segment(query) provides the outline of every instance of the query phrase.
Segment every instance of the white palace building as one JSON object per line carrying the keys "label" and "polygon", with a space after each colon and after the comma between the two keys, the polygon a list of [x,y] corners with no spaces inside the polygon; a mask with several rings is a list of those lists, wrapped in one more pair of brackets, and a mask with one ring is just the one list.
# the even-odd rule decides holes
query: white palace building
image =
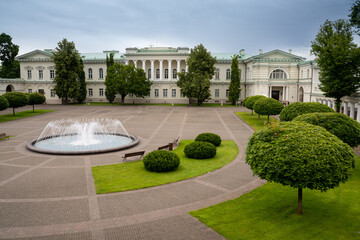
{"label": "white palace building", "polygon": [[[285,103],[300,102],[320,102],[335,108],[334,100],[324,97],[319,87],[319,69],[315,61],[306,61],[303,57],[292,54],[291,49],[287,52],[279,50],[264,52],[260,49],[258,55],[250,56],[243,49],[238,52],[239,58],[239,68],[241,72],[241,94],[240,99],[255,95],[262,95],[274,98]],[[177,72],[187,71],[186,61],[191,50],[186,47],[147,47],[145,48],[126,48],[125,54],[118,51],[104,51],[100,53],[80,53],[83,59],[85,69],[87,86],[87,102],[106,102],[105,94],[106,56],[113,52],[115,62],[123,64],[132,64],[136,67],[144,69],[148,78],[153,82],[150,95],[144,98],[139,98],[130,95],[125,98],[126,103],[189,103],[188,99],[182,95],[176,84],[177,80]],[[21,55],[16,58],[20,63],[21,79],[0,79],[0,95],[8,91],[29,92],[40,92],[46,95],[46,104],[57,104],[62,103],[54,91],[55,64],[52,60],[52,50],[37,50]],[[211,81],[211,99],[208,103],[226,103],[230,84],[231,66],[231,60],[235,53],[210,53],[217,59],[215,75]],[[344,98],[342,108],[343,112],[360,122],[360,91],[353,96]],[[116,97],[115,101],[120,101],[120,97]]]}

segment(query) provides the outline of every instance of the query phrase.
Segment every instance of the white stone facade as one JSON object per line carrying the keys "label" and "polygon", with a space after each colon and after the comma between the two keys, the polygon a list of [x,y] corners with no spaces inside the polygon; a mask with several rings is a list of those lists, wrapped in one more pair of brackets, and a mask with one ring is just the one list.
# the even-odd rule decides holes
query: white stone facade
{"label": "white stone facade", "polygon": [[[280,100],[286,104],[294,102],[321,102],[333,106],[333,99],[325,99],[319,87],[319,69],[314,61],[305,61],[305,58],[280,50],[275,50],[264,53],[260,50],[258,55],[254,56],[247,55],[243,49],[238,52],[239,58],[239,68],[241,72],[241,90],[240,100],[252,95],[262,95]],[[114,52],[114,61],[123,64],[131,64],[144,70],[147,76],[153,83],[150,95],[144,98],[139,98],[129,95],[125,98],[125,102],[132,103],[189,103],[188,99],[182,95],[176,84],[177,80],[176,72],[187,71],[186,61],[189,55],[189,48],[183,47],[174,48],[168,47],[149,47],[147,48],[127,48],[124,54],[117,51],[104,51],[100,53],[80,53],[83,59],[88,91],[86,102],[106,102],[105,94],[106,58],[110,52]],[[36,50],[17,57],[20,62],[21,79],[0,79],[0,94],[10,91],[31,92],[43,92],[47,99],[47,103],[61,103],[53,90],[54,86],[53,81],[55,74],[51,50]],[[216,71],[211,83],[211,99],[208,103],[226,103],[230,82],[231,60],[235,53],[211,53],[217,60],[215,65]],[[354,97],[344,99],[343,111],[359,121],[360,97],[356,95]],[[115,101],[120,101],[120,97],[116,97]]]}

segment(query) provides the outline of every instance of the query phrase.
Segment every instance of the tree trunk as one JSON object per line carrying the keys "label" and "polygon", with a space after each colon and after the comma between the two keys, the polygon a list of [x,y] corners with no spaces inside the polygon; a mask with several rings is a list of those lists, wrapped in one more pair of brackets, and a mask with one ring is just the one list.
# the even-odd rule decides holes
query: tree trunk
{"label": "tree trunk", "polygon": [[124,104],[126,95],[121,95],[121,103]]}
{"label": "tree trunk", "polygon": [[13,106],[13,116],[15,116],[15,108]]}
{"label": "tree trunk", "polygon": [[260,119],[260,114],[258,114],[258,119]]}
{"label": "tree trunk", "polygon": [[34,103],[33,105],[33,113],[34,111]]}
{"label": "tree trunk", "polygon": [[253,115],[253,111],[252,109],[251,115]]}
{"label": "tree trunk", "polygon": [[302,188],[298,188],[298,208],[297,213],[301,215],[302,213]]}
{"label": "tree trunk", "polygon": [[269,116],[271,115],[268,115],[268,124],[269,122]]}
{"label": "tree trunk", "polygon": [[339,98],[335,100],[335,108],[337,113],[340,113],[341,106],[341,102],[342,102],[340,98]]}

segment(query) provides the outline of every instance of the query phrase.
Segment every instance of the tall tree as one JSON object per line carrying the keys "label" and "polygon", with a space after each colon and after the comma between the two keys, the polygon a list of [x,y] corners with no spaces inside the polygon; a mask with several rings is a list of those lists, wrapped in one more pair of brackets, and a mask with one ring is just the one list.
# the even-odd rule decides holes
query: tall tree
{"label": "tall tree", "polygon": [[4,33],[3,32],[0,36],[0,56],[1,66],[2,64],[0,71],[0,78],[19,78],[20,76],[20,66],[19,62],[14,59],[17,55],[19,50],[19,46],[12,43],[12,37]]}
{"label": "tall tree", "polygon": [[132,65],[122,65],[118,63],[114,63],[110,68],[108,68],[105,84],[108,92],[114,93],[118,93],[121,97],[121,102],[124,103],[125,101],[125,97],[129,94],[133,94],[138,97],[145,97],[150,93],[151,81],[146,78],[145,72],[141,69],[136,68]]}
{"label": "tall tree", "polygon": [[320,88],[325,94],[326,97],[335,98],[336,111],[340,112],[341,98],[348,96],[356,92],[360,85],[360,50],[354,42],[353,44],[353,34],[350,23],[344,20],[330,21],[326,20],[322,26],[314,41],[312,41],[312,48],[311,52],[318,57],[317,62],[320,69],[319,79],[321,83]]}
{"label": "tall tree", "polygon": [[[111,103],[115,100],[116,94],[115,86],[112,86],[112,82],[111,82],[107,81],[107,75],[106,76],[105,85],[106,85],[105,94],[107,100]],[[110,53],[110,56],[107,55],[106,58],[107,74],[108,72],[109,68],[113,65],[114,65],[114,53]],[[106,84],[107,82],[109,83],[107,84]]]}
{"label": "tall tree", "polygon": [[79,91],[77,97],[77,102],[80,103],[84,102],[86,98],[87,92],[85,77],[84,66],[83,61],[80,57],[79,74]]}
{"label": "tall tree", "polygon": [[80,59],[81,59],[80,55],[76,49],[74,42],[70,42],[65,39],[57,43],[58,45],[53,53],[53,60],[55,64],[56,75],[54,79],[55,86],[54,89],[57,95],[61,98],[63,103],[68,103],[70,99],[76,99],[79,93],[80,85],[79,80]]}
{"label": "tall tree", "polygon": [[235,105],[238,100],[240,96],[240,91],[242,90],[240,87],[240,76],[239,63],[238,59],[239,57],[240,56],[236,55],[232,57],[231,72],[231,79],[229,89],[229,96],[228,98],[232,105]]}
{"label": "tall tree", "polygon": [[357,33],[360,34],[360,0],[356,0],[353,4],[350,11],[349,18],[350,16],[350,21],[351,25],[357,28]]}
{"label": "tall tree", "polygon": [[215,72],[214,64],[216,63],[216,59],[212,56],[202,44],[201,44],[192,48],[187,60],[188,72],[182,73],[178,73],[179,79],[176,85],[181,88],[181,92],[190,99],[196,97],[198,105],[201,105],[205,100],[210,99],[211,94],[210,91],[210,80],[213,76]]}

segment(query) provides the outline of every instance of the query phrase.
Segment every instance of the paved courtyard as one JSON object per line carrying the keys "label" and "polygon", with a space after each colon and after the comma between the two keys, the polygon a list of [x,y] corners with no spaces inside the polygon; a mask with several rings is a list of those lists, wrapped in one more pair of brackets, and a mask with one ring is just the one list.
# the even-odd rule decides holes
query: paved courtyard
{"label": "paved courtyard", "polygon": [[[0,239],[184,239],[224,239],[223,237],[187,213],[189,212],[235,198],[263,184],[260,180],[252,176],[251,169],[244,163],[244,156],[247,140],[253,131],[233,113],[243,108],[222,107],[138,106],[78,106],[44,105],[39,108],[58,110],[47,114],[9,122],[0,123],[0,131],[16,137],[0,142]],[[91,166],[121,163],[123,154],[139,150],[152,151],[180,136],[181,139],[193,139],[201,132],[211,132],[219,134],[224,140],[234,140],[241,150],[235,161],[216,171],[194,178],[170,184],[133,191],[96,195],[91,169]],[[141,142],[133,149],[103,154],[74,156],[61,156],[41,154],[28,151],[25,147],[27,142],[38,137],[49,121],[67,118],[115,118],[120,120],[130,134],[138,136]]]}

